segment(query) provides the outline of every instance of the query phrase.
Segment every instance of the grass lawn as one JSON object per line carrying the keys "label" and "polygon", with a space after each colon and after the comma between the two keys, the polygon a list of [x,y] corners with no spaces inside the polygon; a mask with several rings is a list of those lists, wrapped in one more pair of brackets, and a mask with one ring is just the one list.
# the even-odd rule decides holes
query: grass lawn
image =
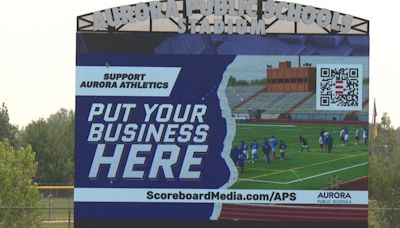
{"label": "grass lawn", "polygon": [[[67,220],[68,218],[68,208],[71,208],[70,215],[72,219],[73,217],[73,212],[74,214],[73,207],[74,207],[73,202],[73,198],[54,197],[55,198],[51,197],[53,198],[50,198],[50,210],[47,208],[49,208],[49,199],[44,197],[43,202],[43,206],[48,209],[44,209],[42,211],[42,216],[44,220],[49,220],[49,216],[51,220]],[[50,212],[50,217],[49,215]]]}

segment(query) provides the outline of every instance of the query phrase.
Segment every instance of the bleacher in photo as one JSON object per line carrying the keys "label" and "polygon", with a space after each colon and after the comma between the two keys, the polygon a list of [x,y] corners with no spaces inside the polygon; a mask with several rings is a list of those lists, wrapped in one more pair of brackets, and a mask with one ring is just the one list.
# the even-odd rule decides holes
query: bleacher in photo
{"label": "bleacher in photo", "polygon": [[310,94],[310,92],[262,92],[255,97],[239,107],[234,110],[237,111],[258,110],[262,110],[266,113],[275,114],[284,113],[290,110],[294,106]]}
{"label": "bleacher in photo", "polygon": [[[302,104],[297,108],[291,112],[291,118],[301,120],[344,120],[346,116],[352,114],[354,111],[326,111],[316,110],[316,95],[314,94]],[[362,110],[356,112],[359,121],[368,121],[368,105],[364,104]],[[368,102],[369,96],[368,92],[369,90],[368,85],[364,84],[362,94],[363,99],[363,103]]]}
{"label": "bleacher in photo", "polygon": [[249,98],[257,93],[261,90],[264,89],[264,86],[228,86],[225,91],[227,96],[229,105],[232,111],[236,106],[237,106],[244,102]]}

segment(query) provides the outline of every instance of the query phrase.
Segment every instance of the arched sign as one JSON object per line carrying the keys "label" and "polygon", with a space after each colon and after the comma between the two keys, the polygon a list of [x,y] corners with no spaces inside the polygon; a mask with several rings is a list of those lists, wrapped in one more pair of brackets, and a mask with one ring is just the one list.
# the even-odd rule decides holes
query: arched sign
{"label": "arched sign", "polygon": [[146,2],[107,9],[79,16],[77,20],[76,93],[75,200],[75,226],[93,225],[146,226],[168,224],[176,227],[199,226],[219,226],[226,223],[230,226],[258,225],[302,223],[323,225],[338,222],[367,226],[368,187],[367,172],[368,159],[369,21],[351,15],[306,5],[268,0],[225,0],[221,1],[187,0],[167,0]]}

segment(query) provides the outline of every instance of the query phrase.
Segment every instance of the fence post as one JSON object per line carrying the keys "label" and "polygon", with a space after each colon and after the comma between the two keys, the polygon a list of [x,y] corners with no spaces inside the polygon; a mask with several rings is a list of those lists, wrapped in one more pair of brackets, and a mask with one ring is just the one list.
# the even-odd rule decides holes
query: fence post
{"label": "fence post", "polygon": [[71,212],[70,199],[68,198],[67,197],[68,201],[68,228],[71,228],[70,224],[71,222]]}
{"label": "fence post", "polygon": [[393,188],[392,193],[392,206],[391,204],[392,208],[391,223],[391,227],[395,227],[394,224],[395,226],[394,219],[394,214],[395,202],[394,198],[395,200],[394,196],[395,198],[395,191]]}
{"label": "fence post", "polygon": [[48,198],[48,219],[50,222],[51,218],[51,204],[50,195]]}

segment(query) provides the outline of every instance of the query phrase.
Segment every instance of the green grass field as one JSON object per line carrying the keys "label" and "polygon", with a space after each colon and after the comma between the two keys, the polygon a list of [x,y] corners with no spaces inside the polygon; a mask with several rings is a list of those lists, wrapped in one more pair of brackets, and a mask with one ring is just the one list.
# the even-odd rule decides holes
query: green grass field
{"label": "green grass field", "polygon": [[[366,176],[368,172],[368,147],[364,145],[354,145],[354,126],[349,127],[350,133],[350,140],[348,145],[341,145],[339,134],[341,125],[318,125],[314,124],[300,125],[282,125],[260,124],[238,124],[233,144],[239,147],[242,139],[250,146],[250,145],[255,138],[261,146],[264,142],[264,137],[268,137],[275,136],[278,140],[282,139],[288,146],[286,152],[287,160],[280,160],[279,152],[277,150],[276,159],[269,164],[264,163],[264,155],[260,148],[258,154],[260,159],[254,163],[246,163],[245,168],[245,172],[239,174],[239,180],[230,188],[237,189],[294,189],[315,190],[325,188],[329,186],[329,176],[337,175],[342,183]],[[319,135],[321,128],[326,130],[334,137],[334,143],[331,155],[325,151],[320,152],[319,143]],[[300,147],[299,136],[301,135],[308,140],[310,152],[300,152]]]}
{"label": "green grass field", "polygon": [[42,205],[45,207],[41,210],[42,214],[42,218],[45,220],[67,220],[68,218],[68,208],[70,208],[71,215],[70,213],[71,218],[73,218],[73,199],[72,197],[68,198],[62,197],[51,197],[50,200],[50,206],[49,203],[49,199],[47,198],[43,198],[42,201]]}
{"label": "green grass field", "polygon": [[66,228],[70,227],[68,226],[69,224],[71,228],[72,227],[74,227],[74,224],[73,219],[70,224],[67,223],[69,222],[65,222],[49,223],[42,223],[42,227],[45,228]]}
{"label": "green grass field", "polygon": [[[42,204],[45,208],[41,210],[42,214],[42,219],[43,221],[42,226],[45,228],[50,227],[54,228],[63,227],[68,227],[68,218],[71,222],[71,227],[73,227],[74,212],[73,207],[74,207],[73,202],[73,197],[51,197],[49,206],[49,198],[42,198]],[[70,208],[70,214],[68,214],[68,208]],[[50,206],[50,210],[49,209]]]}

